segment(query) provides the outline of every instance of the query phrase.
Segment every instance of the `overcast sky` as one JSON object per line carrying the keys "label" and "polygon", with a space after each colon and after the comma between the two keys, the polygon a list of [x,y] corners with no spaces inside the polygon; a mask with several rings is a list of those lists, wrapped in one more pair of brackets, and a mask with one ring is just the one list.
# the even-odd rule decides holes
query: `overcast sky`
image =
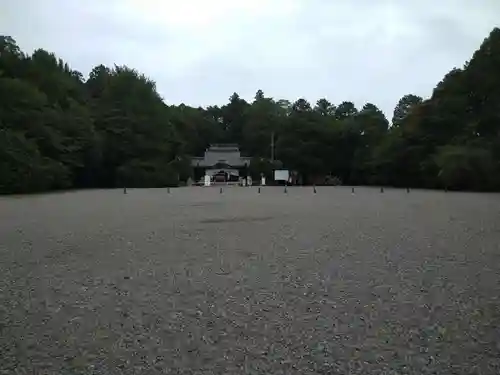
{"label": "overcast sky", "polygon": [[351,100],[359,107],[369,101],[375,103],[391,118],[393,109],[399,98],[408,92],[428,97],[436,83],[454,66],[461,67],[492,29],[500,24],[500,0],[178,0],[0,0],[0,34],[13,36],[24,51],[30,53],[37,48],[43,48],[55,53],[86,76],[95,64],[126,65],[137,69],[157,82],[158,90],[168,104],[208,105],[225,103],[234,91],[250,101],[259,88],[268,96],[293,100],[303,96],[314,104],[318,98],[325,97],[336,104],[344,100]]}

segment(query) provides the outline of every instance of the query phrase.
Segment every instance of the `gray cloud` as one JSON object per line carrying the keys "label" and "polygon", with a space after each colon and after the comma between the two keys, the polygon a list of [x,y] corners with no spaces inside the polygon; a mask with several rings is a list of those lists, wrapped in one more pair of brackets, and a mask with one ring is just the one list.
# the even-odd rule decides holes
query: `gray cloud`
{"label": "gray cloud", "polygon": [[137,69],[155,80],[159,91],[168,103],[197,105],[224,104],[234,91],[249,100],[259,88],[269,96],[293,100],[303,96],[313,103],[323,96],[336,103],[351,99],[359,107],[369,101],[379,105],[390,118],[394,106],[400,97],[409,92],[427,97],[446,72],[468,60],[490,30],[500,24],[500,2],[496,0],[442,0],[438,2],[427,0],[255,0],[185,0],[181,2],[170,0],[152,0],[145,2],[133,0],[88,0],[84,2],[57,0],[3,0],[0,5],[0,33],[13,36],[26,53],[40,47],[55,53],[86,75],[97,64],[124,64]]}

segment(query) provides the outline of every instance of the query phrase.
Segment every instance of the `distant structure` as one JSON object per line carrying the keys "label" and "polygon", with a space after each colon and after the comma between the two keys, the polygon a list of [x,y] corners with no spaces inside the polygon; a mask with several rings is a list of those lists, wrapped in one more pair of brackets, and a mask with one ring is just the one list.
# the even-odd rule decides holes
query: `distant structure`
{"label": "distant structure", "polygon": [[250,164],[250,157],[242,157],[239,148],[238,144],[212,144],[207,148],[203,157],[193,157],[191,162],[194,170],[194,174],[197,181],[205,176],[205,175],[210,176],[213,182],[238,182],[240,177],[246,177],[247,173],[247,169]]}

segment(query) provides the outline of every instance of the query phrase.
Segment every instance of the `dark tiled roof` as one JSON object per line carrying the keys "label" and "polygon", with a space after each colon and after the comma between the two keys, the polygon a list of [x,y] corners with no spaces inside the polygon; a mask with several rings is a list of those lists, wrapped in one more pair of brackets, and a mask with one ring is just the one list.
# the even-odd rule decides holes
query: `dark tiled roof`
{"label": "dark tiled roof", "polygon": [[238,145],[228,144],[214,144],[207,149],[203,158],[193,158],[192,163],[194,166],[207,167],[213,166],[217,164],[226,164],[235,167],[240,167],[250,163],[250,158],[245,157],[241,157]]}

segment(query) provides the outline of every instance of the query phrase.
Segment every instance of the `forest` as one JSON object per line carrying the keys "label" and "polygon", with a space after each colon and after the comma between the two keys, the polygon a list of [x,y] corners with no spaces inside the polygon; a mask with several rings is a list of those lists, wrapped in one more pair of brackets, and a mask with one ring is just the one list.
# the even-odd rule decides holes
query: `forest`
{"label": "forest", "polygon": [[[134,69],[124,66],[96,66],[86,78],[52,53],[39,48],[29,55],[21,51],[13,37],[0,35],[0,194],[14,194],[66,189],[180,186],[192,175],[190,156],[201,155],[210,143],[238,143],[244,154],[253,157],[248,172],[253,175],[270,174],[274,168],[284,167],[298,172],[305,184],[325,182],[328,176],[341,180],[345,185],[367,185],[484,191],[500,191],[500,29],[495,28],[462,68],[453,68],[435,87],[430,97],[425,99],[409,93],[400,99],[389,120],[374,103],[366,103],[359,109],[348,100],[336,104],[322,98],[312,105],[304,98],[293,102],[268,97],[259,89],[250,103],[233,93],[226,105],[195,108],[185,105],[167,105],[157,91],[154,81]],[[275,141],[275,161],[271,159],[271,136]]]}

